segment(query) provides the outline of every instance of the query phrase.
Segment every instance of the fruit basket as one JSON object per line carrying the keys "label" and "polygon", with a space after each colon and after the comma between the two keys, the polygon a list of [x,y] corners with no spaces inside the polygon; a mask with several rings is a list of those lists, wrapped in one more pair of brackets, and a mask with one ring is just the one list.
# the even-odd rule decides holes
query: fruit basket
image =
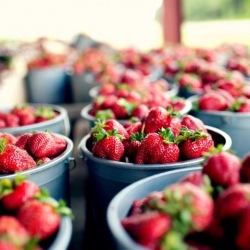
{"label": "fruit basket", "polygon": [[242,159],[230,152],[224,152],[218,151],[209,154],[201,167],[182,169],[155,175],[136,182],[123,189],[113,198],[108,207],[107,212],[107,220],[110,231],[117,245],[116,249],[158,249],[161,245],[161,249],[238,249],[249,249],[249,232],[245,227],[247,224],[247,217],[249,214],[249,202],[245,196],[249,191],[249,164],[250,154],[248,154]]}
{"label": "fruit basket", "polygon": [[[249,98],[239,98],[235,101],[236,99],[232,97],[229,93],[226,93],[226,99],[218,93],[207,93],[201,104],[200,100],[201,100],[202,95],[197,95],[187,98],[193,103],[192,114],[202,120],[206,124],[214,127],[219,128],[227,133],[231,137],[232,141],[232,150],[234,150],[238,156],[242,157],[249,151],[250,147],[249,129],[250,115],[250,109],[248,109],[249,104]],[[229,105],[233,106],[237,103],[236,110],[230,110]],[[209,97],[211,101],[207,106],[205,103]],[[219,100],[222,100],[221,105],[217,105]],[[225,95],[225,92],[222,92],[222,95]],[[212,108],[210,104],[213,106]]]}
{"label": "fruit basket", "polygon": [[0,180],[1,186],[1,202],[0,225],[1,228],[0,233],[1,238],[0,243],[1,249],[21,249],[19,250],[29,249],[64,250],[68,249],[72,234],[72,221],[73,215],[71,209],[67,206],[63,200],[57,200],[52,198],[48,190],[40,188],[37,184],[20,176],[16,177],[18,178],[12,179],[5,178]]}
{"label": "fruit basket", "polygon": [[2,108],[0,112],[1,116],[0,118],[1,122],[0,133],[10,133],[14,135],[20,134],[34,130],[43,130],[47,129],[53,132],[69,136],[70,132],[70,123],[68,115],[67,110],[61,106],[49,104],[25,103],[27,104],[22,104],[12,107],[8,107]]}
{"label": "fruit basket", "polygon": [[2,133],[0,139],[1,143],[0,168],[1,173],[0,176],[0,180],[7,178],[13,180],[19,175],[28,176],[28,179],[36,183],[40,187],[47,189],[53,198],[58,199],[64,199],[70,205],[70,191],[69,170],[75,166],[75,162],[72,156],[73,148],[73,142],[66,136],[59,134],[42,131],[36,131],[22,134],[17,137],[7,133]]}

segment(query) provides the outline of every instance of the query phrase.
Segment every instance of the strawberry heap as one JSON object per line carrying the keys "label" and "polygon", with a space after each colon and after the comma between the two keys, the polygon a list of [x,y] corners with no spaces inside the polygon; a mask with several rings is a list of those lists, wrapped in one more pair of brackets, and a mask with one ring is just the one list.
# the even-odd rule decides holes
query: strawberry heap
{"label": "strawberry heap", "polygon": [[48,162],[52,160],[56,157],[60,155],[66,149],[67,145],[67,141],[62,137],[56,134],[52,133],[48,131],[34,131],[36,132],[25,133],[21,135],[17,136],[7,133],[0,133],[0,173],[5,174],[9,174],[26,170],[34,168],[40,165]]}
{"label": "strawberry heap", "polygon": [[1,210],[0,217],[0,249],[13,250],[38,250],[47,249],[48,245],[52,242],[55,235],[59,228],[62,216],[68,216],[72,217],[72,213],[70,208],[68,208],[63,200],[57,201],[51,198],[48,192],[38,187],[34,182],[27,180],[20,176],[17,176],[15,180],[3,179],[0,182],[0,206]]}
{"label": "strawberry heap", "polygon": [[4,128],[24,126],[33,124],[38,123],[56,118],[59,114],[55,111],[53,110],[49,107],[42,106],[36,108],[28,104],[24,104],[20,105],[17,105],[10,110],[8,111],[0,111],[0,129]]}
{"label": "strawberry heap", "polygon": [[174,249],[178,250],[199,249],[207,249],[216,250],[220,249],[237,250],[245,250],[250,249],[250,232],[249,228],[250,210],[250,152],[242,159],[238,158],[233,152],[226,151],[222,151],[220,145],[207,153],[201,171],[191,172],[177,182],[168,186],[162,191],[155,191],[150,193],[145,197],[134,201],[128,215],[121,220],[121,224],[130,236],[139,244],[150,249],[165,250]]}
{"label": "strawberry heap", "polygon": [[129,120],[123,124],[114,119],[104,120],[98,120],[95,124],[87,141],[87,146],[92,153],[97,157],[110,160],[127,162],[139,164],[159,164],[170,163],[202,157],[204,153],[208,152],[215,144],[212,137],[208,132],[201,120],[190,115],[185,115],[181,117],[175,112],[171,106],[167,109],[157,106],[150,109],[148,113],[142,120],[136,119]]}

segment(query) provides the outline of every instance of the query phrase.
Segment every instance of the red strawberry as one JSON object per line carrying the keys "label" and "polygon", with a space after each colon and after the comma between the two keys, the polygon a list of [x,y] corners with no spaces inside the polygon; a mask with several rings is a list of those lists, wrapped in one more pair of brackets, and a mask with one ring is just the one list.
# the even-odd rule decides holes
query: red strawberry
{"label": "red strawberry", "polygon": [[129,162],[135,162],[136,154],[137,156],[138,149],[141,144],[141,142],[145,137],[144,133],[141,133],[137,132],[130,135],[130,139],[128,143],[125,148],[126,154],[129,160]]}
{"label": "red strawberry", "polygon": [[188,91],[193,92],[198,91],[202,89],[202,82],[198,75],[194,74],[186,73],[184,73],[179,77],[178,82],[181,88],[183,88],[187,90]]}
{"label": "red strawberry", "polygon": [[6,125],[6,127],[18,127],[19,125],[19,117],[17,115],[9,113],[7,113],[4,118]]}
{"label": "red strawberry", "polygon": [[149,113],[149,109],[147,105],[143,104],[139,104],[132,112],[131,115],[132,117],[136,117],[140,119],[141,120],[145,118],[148,114]]}
{"label": "red strawberry", "polygon": [[174,134],[174,135],[178,135],[181,128],[181,123],[180,118],[176,117],[176,113],[171,109],[172,110],[166,110],[165,108],[158,106],[151,108],[148,115],[145,120],[145,130],[144,128],[145,133],[156,133],[162,128],[171,128]]}
{"label": "red strawberry", "polygon": [[250,205],[248,205],[246,209],[243,211],[242,212],[238,221],[238,225],[236,239],[236,244],[239,249],[246,250],[250,249],[250,226],[249,222],[250,218]]}
{"label": "red strawberry", "polygon": [[241,162],[239,158],[235,155],[229,152],[218,152],[216,153],[212,153],[204,162],[202,171],[204,175],[205,174],[208,175],[210,179],[213,184],[218,185],[225,187],[228,187],[236,184],[240,182],[240,178]]}
{"label": "red strawberry", "polygon": [[28,145],[31,153],[32,155],[39,158],[42,157],[49,157],[54,155],[55,151],[56,144],[54,138],[51,134],[52,133],[42,131],[38,131],[38,132],[33,133],[30,137],[28,141]]}
{"label": "red strawberry", "polygon": [[250,183],[250,152],[248,153],[243,157],[242,161],[241,174],[241,178],[242,182],[245,182]]}
{"label": "red strawberry", "polygon": [[208,133],[204,133],[201,129],[195,130],[190,130],[186,127],[183,127],[177,139],[177,142],[179,142],[180,151],[182,156],[187,159],[193,159],[197,158],[202,157],[204,153],[209,152],[214,146],[214,142],[212,138]]}
{"label": "red strawberry", "polygon": [[18,147],[12,144],[8,144],[6,145],[5,139],[0,139],[0,172],[5,173],[13,173],[19,171],[27,170],[28,169],[36,167],[36,163],[32,157],[28,154],[26,150],[21,149]]}
{"label": "red strawberry", "polygon": [[182,126],[184,126],[191,130],[203,129],[201,130],[206,133],[208,132],[206,128],[205,127],[205,123],[204,125],[203,121],[196,117],[195,117],[192,115],[187,114],[182,117],[181,122]]}
{"label": "red strawberry", "polygon": [[43,164],[47,163],[51,161],[51,159],[47,157],[44,157],[36,159],[37,166],[39,166]]}
{"label": "red strawberry", "polygon": [[126,129],[129,135],[130,136],[135,133],[140,132],[143,130],[143,126],[142,122],[138,121],[132,122],[128,121],[127,124],[123,124],[124,127],[127,126]]}
{"label": "red strawberry", "polygon": [[18,216],[17,214],[19,220],[26,229],[30,234],[31,236],[36,237],[40,240],[44,240],[49,237],[53,235],[58,229],[60,222],[60,216],[55,210],[52,205],[36,200],[32,200],[27,202],[19,209],[18,214]]}
{"label": "red strawberry", "polygon": [[25,228],[19,221],[16,217],[7,215],[1,215],[0,218],[0,234],[2,237],[7,239],[17,247],[25,247],[29,240],[30,240],[30,236],[28,232]]}
{"label": "red strawberry", "polygon": [[19,117],[19,124],[22,126],[27,125],[34,124],[36,119],[34,114],[35,108],[31,106],[24,104],[25,105],[16,106],[12,109],[11,113],[14,114]]}
{"label": "red strawberry", "polygon": [[141,143],[141,144],[138,149],[135,161],[138,164],[151,164],[160,163],[160,164],[173,162],[177,162],[178,160],[180,151],[175,141],[174,135],[171,129],[169,128],[167,129],[162,129],[157,133],[151,133],[147,134],[145,138]]}
{"label": "red strawberry", "polygon": [[199,108],[200,110],[217,111],[225,110],[228,108],[228,104],[225,98],[221,95],[215,91],[211,91],[201,95],[198,102]]}
{"label": "red strawberry", "polygon": [[193,184],[194,185],[199,187],[209,193],[211,193],[213,190],[211,183],[209,178],[201,172],[191,172],[191,173],[187,175],[179,181],[182,182],[188,182]]}
{"label": "red strawberry", "polygon": [[138,104],[131,102],[128,101],[124,98],[119,98],[114,104],[111,109],[114,113],[116,118],[119,119],[126,119],[130,117],[132,112],[136,106]]}
{"label": "red strawberry", "polygon": [[28,141],[29,139],[32,135],[32,133],[25,133],[23,134],[18,137],[16,142],[15,145],[20,148],[29,151]]}
{"label": "red strawberry", "polygon": [[[7,190],[7,188],[3,190],[2,191],[1,198],[0,200],[2,204],[7,210],[12,211],[16,211],[26,202],[31,199],[37,194],[41,191],[40,190],[39,188],[35,183],[28,180],[24,180],[19,183],[19,181],[15,181],[12,185],[13,185],[12,189],[8,189],[8,194],[4,194],[4,190]],[[6,180],[2,180],[1,183],[3,189],[6,185]]]}
{"label": "red strawberry", "polygon": [[4,119],[2,118],[0,118],[0,129],[3,128],[7,127],[6,126],[6,123]]}
{"label": "red strawberry", "polygon": [[235,101],[230,108],[231,111],[236,112],[244,113],[246,112],[250,112],[250,99],[249,99],[245,97],[241,97],[235,100]]}
{"label": "red strawberry", "polygon": [[0,139],[5,138],[6,139],[6,143],[9,144],[15,144],[17,140],[17,137],[11,134],[7,133],[0,133]]}
{"label": "red strawberry", "polygon": [[216,200],[215,205],[215,212],[216,216],[220,219],[237,219],[244,209],[249,206],[250,202],[250,184],[237,184],[230,187],[220,194]]}
{"label": "red strawberry", "polygon": [[[153,212],[142,213],[144,214],[138,214],[125,218],[122,220],[122,224],[126,231],[140,244],[147,247],[152,247],[156,245],[161,238],[171,230],[172,224],[172,220],[170,216],[164,213],[156,211],[151,211]],[[155,248],[150,248],[153,249]]]}
{"label": "red strawberry", "polygon": [[55,144],[53,156],[52,154],[51,157],[55,157],[61,154],[62,154],[62,152],[66,149],[67,145],[67,141],[62,137],[59,136],[59,135],[52,133],[51,134],[52,138],[53,137]]}
{"label": "red strawberry", "polygon": [[1,239],[0,237],[0,249],[3,250],[22,250],[13,243],[9,240],[5,239]]}
{"label": "red strawberry", "polygon": [[110,131],[112,132],[107,132],[103,129],[102,128],[99,132],[94,134],[95,139],[95,143],[93,147],[92,148],[92,153],[96,156],[102,158],[116,161],[120,161],[124,155],[124,150],[125,152],[124,146],[122,142],[123,138],[123,136],[119,135],[116,130]]}
{"label": "red strawberry", "polygon": [[37,123],[53,119],[58,115],[52,108],[48,107],[42,107],[44,106],[37,108],[34,113],[35,117],[35,122]]}
{"label": "red strawberry", "polygon": [[[167,187],[164,192],[166,201],[166,206],[171,208],[172,204],[176,209],[171,211],[174,215],[179,217],[180,221],[182,221],[182,226],[187,228],[188,231],[202,231],[206,229],[210,224],[212,222],[214,210],[214,203],[212,197],[206,192],[200,188],[190,183],[186,182],[179,182]],[[190,213],[189,221],[185,221],[181,216],[183,209]],[[182,204],[182,206],[175,206],[178,204]]]}

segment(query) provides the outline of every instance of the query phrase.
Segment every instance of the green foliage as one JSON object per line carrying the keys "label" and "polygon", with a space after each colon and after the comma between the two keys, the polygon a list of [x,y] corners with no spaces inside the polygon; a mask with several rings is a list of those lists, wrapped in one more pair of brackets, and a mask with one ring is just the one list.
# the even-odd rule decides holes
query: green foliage
{"label": "green foliage", "polygon": [[184,20],[193,21],[209,20],[222,19],[250,19],[250,7],[249,0],[211,0],[207,1],[195,0],[182,0],[182,11]]}

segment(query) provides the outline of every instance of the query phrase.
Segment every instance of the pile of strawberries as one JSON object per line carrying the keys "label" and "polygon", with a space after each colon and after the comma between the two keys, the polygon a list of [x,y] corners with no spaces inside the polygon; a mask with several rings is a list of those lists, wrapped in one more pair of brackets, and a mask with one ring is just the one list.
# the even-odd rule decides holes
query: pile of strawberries
{"label": "pile of strawberries", "polygon": [[226,87],[227,89],[220,88],[211,90],[203,93],[202,94],[198,96],[198,100],[194,103],[194,110],[197,111],[201,110],[208,111],[228,111],[232,112],[243,113],[250,112],[250,85],[241,88],[236,85],[232,85],[228,83]]}
{"label": "pile of strawberries", "polygon": [[156,191],[149,194],[145,197],[134,201],[128,216],[121,220],[122,226],[135,241],[149,249],[160,250],[178,249],[185,250],[191,249],[196,250],[206,249],[213,250],[225,249],[230,250],[245,250],[250,249],[250,227],[249,223],[250,215],[250,203],[249,199],[250,191],[250,154],[247,154],[242,160],[231,152],[222,151],[215,147],[206,157],[201,171],[192,172],[188,174],[178,182],[166,187],[164,191]]}
{"label": "pile of strawberries", "polygon": [[10,110],[6,111],[0,111],[0,129],[5,128],[11,127],[15,127],[29,125],[42,122],[56,118],[59,114],[55,111],[49,107],[42,106],[37,108],[32,106],[32,105],[27,104],[23,104],[21,105],[17,105]]}
{"label": "pile of strawberries", "polygon": [[101,121],[97,121],[95,126],[92,129],[91,134],[87,141],[87,146],[92,153],[97,157],[116,161],[120,161],[141,164],[158,164],[169,163],[202,157],[204,153],[214,147],[215,143],[212,137],[201,120],[191,115],[178,116],[178,113],[174,112],[172,108],[166,109],[160,106],[157,106],[150,109],[147,115],[142,120],[136,119],[129,120],[123,124],[114,119]]}
{"label": "pile of strawberries", "polygon": [[7,133],[0,133],[0,173],[5,174],[9,174],[26,170],[34,168],[42,164],[46,163],[50,161],[61,154],[66,149],[67,145],[67,141],[62,137],[54,133],[51,133],[47,131],[34,131],[36,132],[25,133],[21,135],[17,136]]}
{"label": "pile of strawberries", "polygon": [[24,179],[19,175],[15,180],[3,179],[0,182],[0,207],[1,211],[0,216],[0,250],[38,250],[47,249],[51,243],[59,228],[62,216],[68,216],[72,217],[72,212],[70,208],[68,208],[63,200],[57,201],[51,198],[47,191],[39,188],[34,182]]}

